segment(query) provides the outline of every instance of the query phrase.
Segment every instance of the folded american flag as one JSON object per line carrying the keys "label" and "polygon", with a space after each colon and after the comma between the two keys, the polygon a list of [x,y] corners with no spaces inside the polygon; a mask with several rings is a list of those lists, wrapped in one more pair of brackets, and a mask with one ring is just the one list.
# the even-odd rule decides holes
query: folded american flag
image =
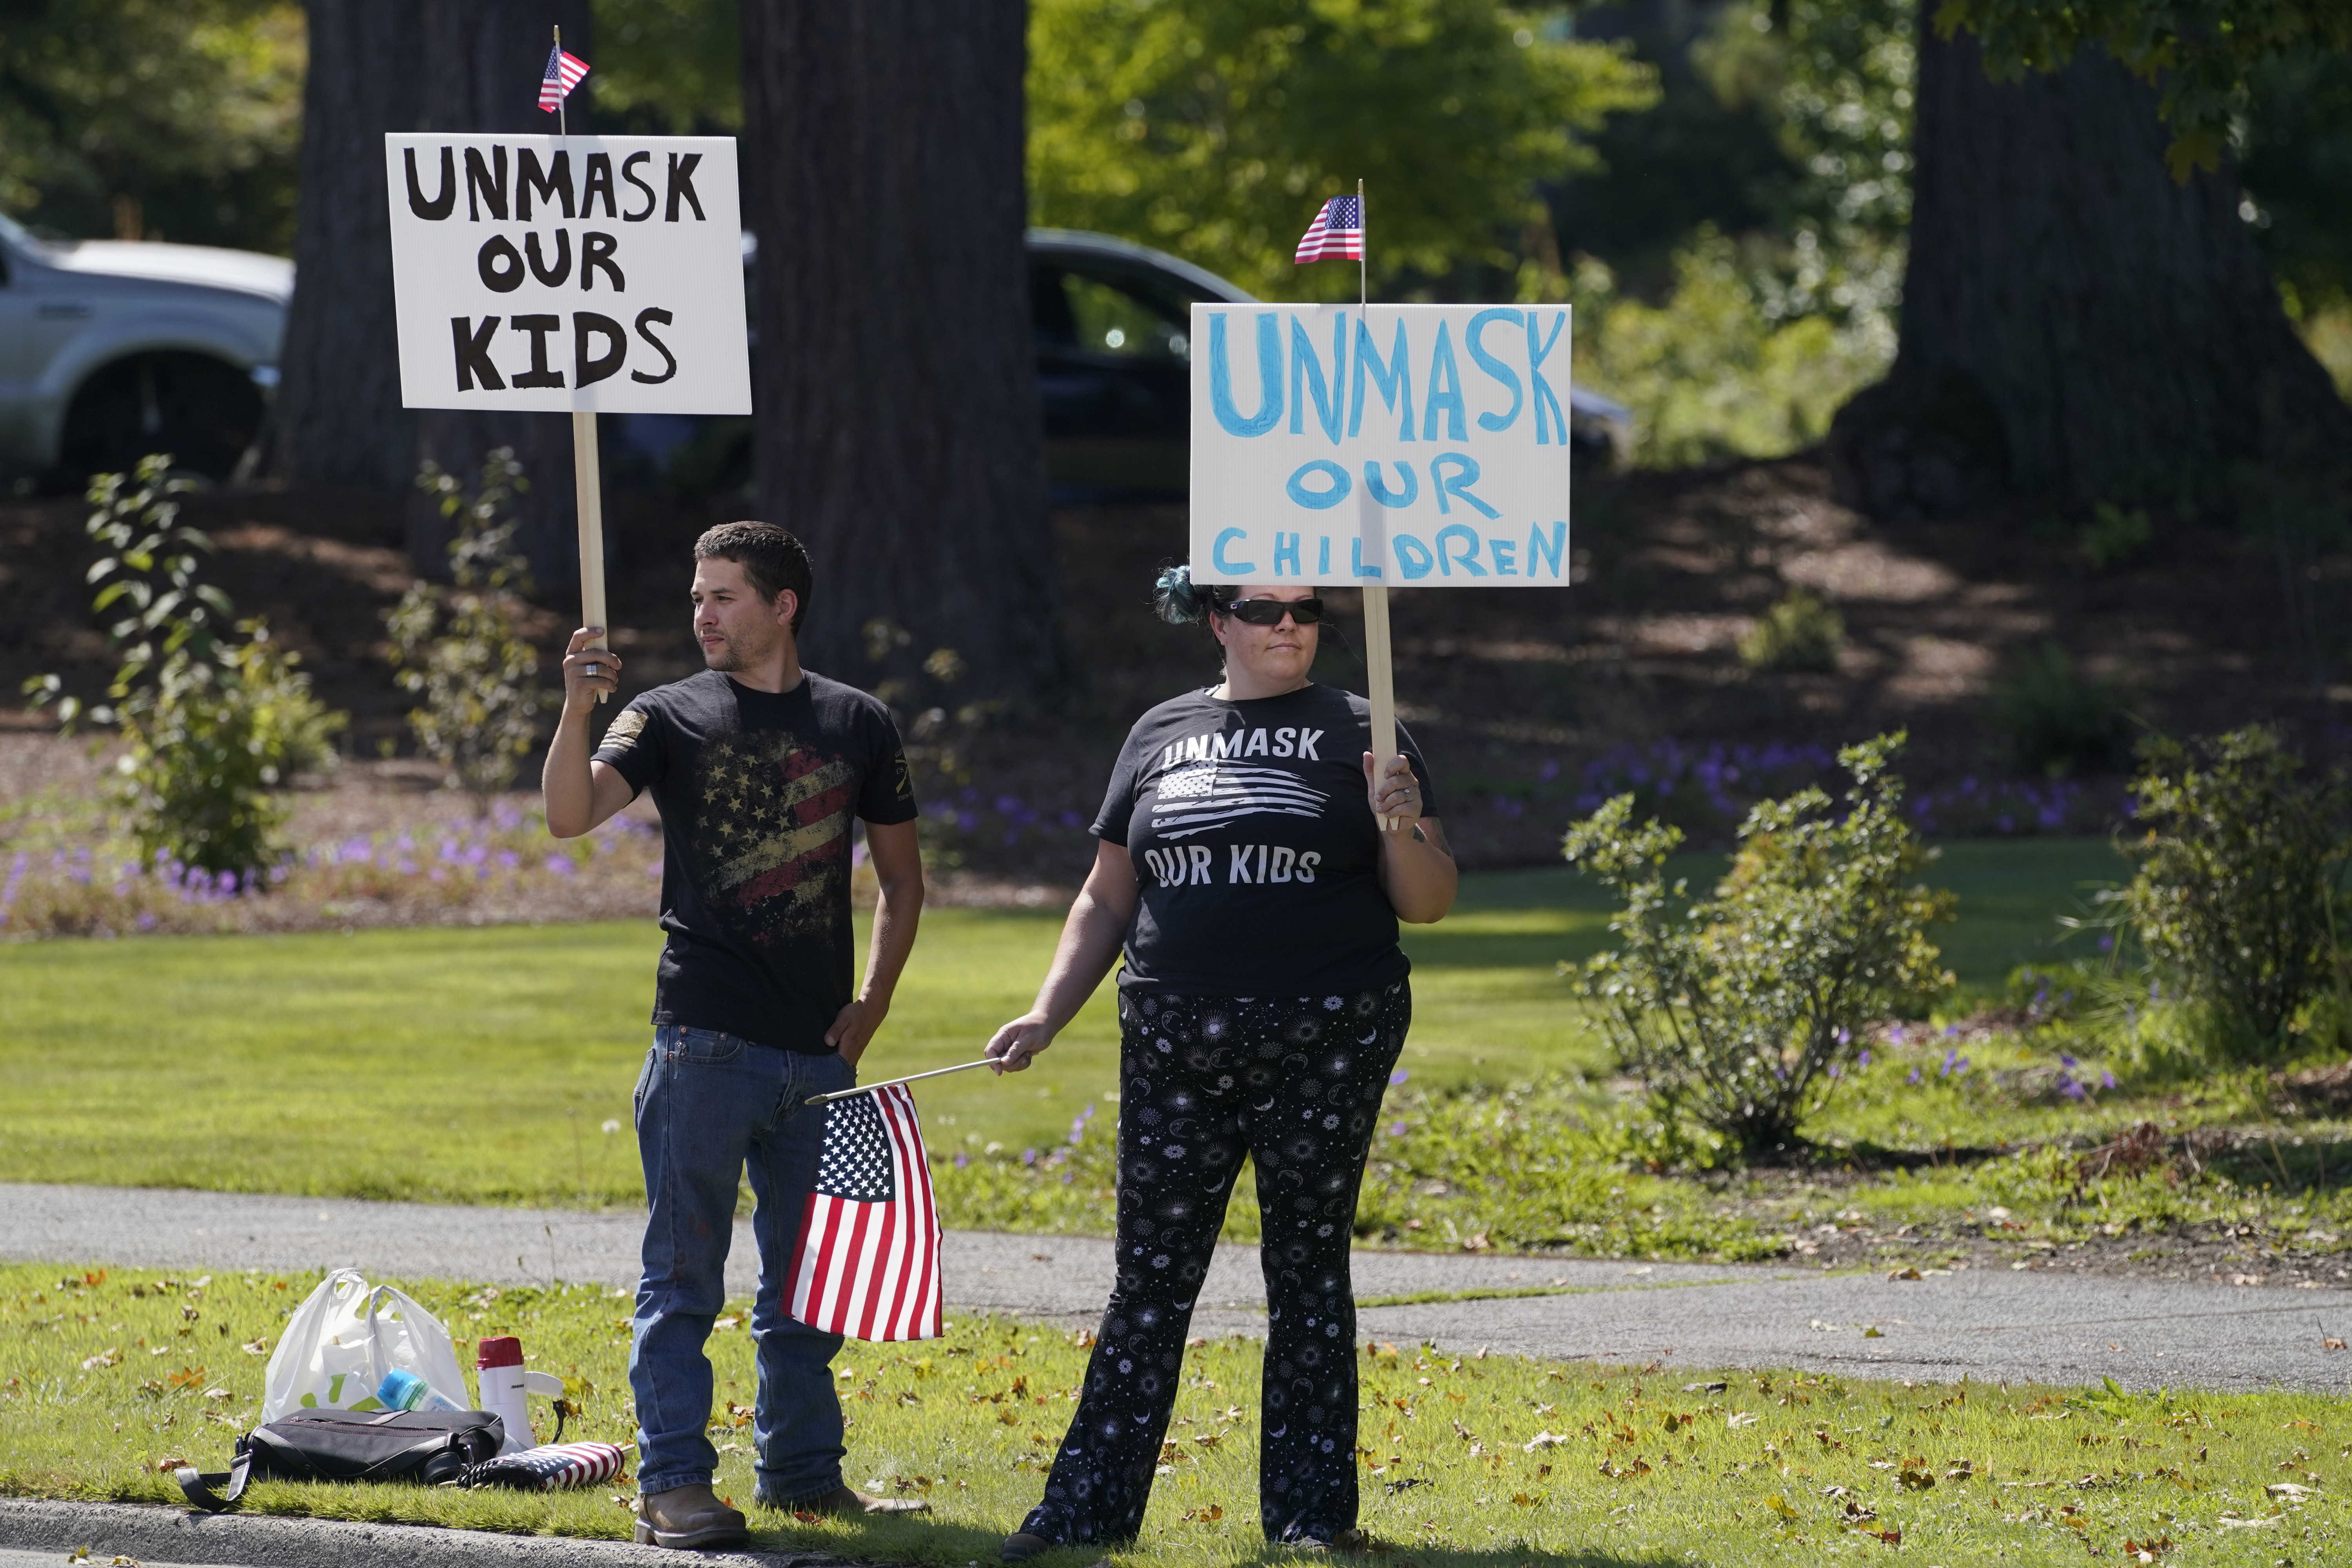
{"label": "folded american flag", "polygon": [[1362,258],[1364,240],[1361,199],[1354,195],[1328,198],[1300,241],[1294,258],[1297,265],[1331,258]]}
{"label": "folded american flag", "polygon": [[591,68],[588,63],[570,55],[558,46],[551,48],[540,90],[538,108],[548,112],[557,112],[571,90],[582,80]]}
{"label": "folded american flag", "polygon": [[599,1442],[546,1445],[496,1458],[467,1468],[458,1481],[464,1487],[498,1486],[527,1490],[548,1490],[596,1483],[618,1475],[625,1459],[623,1449],[615,1445]]}
{"label": "folded american flag", "polygon": [[929,1339],[941,1333],[940,1228],[914,1102],[904,1086],[893,1086],[829,1102],[817,1182],[809,1198],[796,1246],[789,1311],[793,1318],[814,1328],[874,1342]]}

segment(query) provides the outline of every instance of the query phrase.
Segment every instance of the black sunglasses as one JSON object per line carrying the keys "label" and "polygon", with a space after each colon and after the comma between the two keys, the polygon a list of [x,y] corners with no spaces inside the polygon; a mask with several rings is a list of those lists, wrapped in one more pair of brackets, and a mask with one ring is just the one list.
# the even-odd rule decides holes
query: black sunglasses
{"label": "black sunglasses", "polygon": [[1324,603],[1318,596],[1295,600],[1282,600],[1265,598],[1243,598],[1231,601],[1222,607],[1222,612],[1247,624],[1263,626],[1277,626],[1286,615],[1299,626],[1316,626],[1323,617]]}

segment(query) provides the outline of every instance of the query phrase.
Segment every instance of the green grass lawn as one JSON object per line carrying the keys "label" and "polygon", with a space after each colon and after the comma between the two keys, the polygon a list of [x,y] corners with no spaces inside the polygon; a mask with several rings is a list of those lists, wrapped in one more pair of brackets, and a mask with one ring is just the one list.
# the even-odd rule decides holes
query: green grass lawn
{"label": "green grass lawn", "polygon": [[[0,948],[0,1075],[11,1090],[0,1133],[0,1180],[146,1184],[458,1201],[635,1204],[642,1192],[626,1121],[645,1048],[657,934],[649,925],[600,924],[28,943]],[[1418,1014],[1404,1063],[1420,1086],[1530,1078],[1564,1068],[1601,1074],[1609,1064],[1555,969],[1603,945],[1609,905],[1598,890],[1565,868],[1469,877],[1458,910],[1438,927],[1409,930]],[[1027,1006],[1060,927],[1058,911],[932,910],[884,1032],[866,1060],[869,1079],[972,1059],[995,1025]],[[1961,921],[1946,942],[1965,987],[1992,989],[2011,964],[2042,955],[2083,882],[2120,868],[2103,842],[2032,840],[1951,847],[1938,872],[1963,894]],[[1116,1025],[1108,984],[1035,1069],[1014,1079],[976,1073],[925,1086],[920,1099],[936,1143],[1049,1144],[1116,1086]],[[1720,859],[1691,857],[1694,880],[1714,874]]]}
{"label": "green grass lawn", "polygon": [[[1962,1565],[2165,1560],[2233,1568],[2340,1561],[2351,1513],[2339,1402],[2305,1394],[2158,1394],[1969,1384],[1922,1387],[1789,1373],[1643,1372],[1481,1355],[1475,1346],[1372,1346],[1362,1350],[1361,1521],[1406,1565],[1729,1568],[1839,1557]],[[0,1267],[0,1494],[177,1502],[171,1468],[226,1468],[236,1435],[256,1422],[268,1347],[318,1276],[226,1275],[190,1279],[48,1264]],[[815,1522],[754,1509],[758,1545],[772,1550],[953,1566],[986,1561],[1042,1492],[1042,1470],[1067,1426],[1086,1358],[1079,1337],[1030,1324],[965,1317],[942,1340],[905,1346],[846,1345],[835,1364],[849,1420],[847,1478],[872,1491],[928,1497],[930,1517],[871,1524]],[[1260,1346],[1232,1338],[1194,1342],[1141,1540],[1109,1561],[1198,1565],[1267,1561],[1255,1507]],[[584,1415],[571,1435],[628,1442],[625,1303],[593,1288],[506,1291],[425,1280],[404,1285],[469,1346],[481,1334],[519,1333],[537,1367],[565,1376]],[[247,1495],[248,1511],[611,1538],[628,1532],[628,1482],[552,1495],[262,1481]],[[720,1493],[750,1503],[749,1410],[753,1384],[749,1336],[739,1328],[713,1335]],[[1099,1547],[1057,1551],[1042,1568],[1077,1568],[1104,1555]]]}

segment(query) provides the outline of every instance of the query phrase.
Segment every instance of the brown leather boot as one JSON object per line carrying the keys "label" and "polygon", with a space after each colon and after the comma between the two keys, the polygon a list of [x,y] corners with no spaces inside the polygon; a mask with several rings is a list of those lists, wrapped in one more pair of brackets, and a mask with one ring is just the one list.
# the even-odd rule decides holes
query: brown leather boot
{"label": "brown leather boot", "polygon": [[790,1506],[827,1516],[864,1516],[870,1517],[912,1514],[929,1511],[928,1500],[912,1498],[879,1498],[862,1493],[845,1483],[827,1495]]}
{"label": "brown leather boot", "polygon": [[671,1549],[696,1549],[747,1542],[749,1532],[744,1514],[721,1501],[708,1484],[691,1484],[641,1497],[633,1535],[636,1542]]}

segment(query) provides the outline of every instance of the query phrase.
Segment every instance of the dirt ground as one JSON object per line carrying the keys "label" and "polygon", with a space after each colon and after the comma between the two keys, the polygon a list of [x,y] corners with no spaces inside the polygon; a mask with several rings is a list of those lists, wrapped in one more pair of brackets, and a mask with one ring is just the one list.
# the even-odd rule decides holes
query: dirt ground
{"label": "dirt ground", "polygon": [[[1580,490],[1572,521],[1576,585],[1464,593],[1398,590],[1394,604],[1400,708],[1435,768],[1449,829],[1468,868],[1549,864],[1588,767],[1617,756],[1605,785],[1662,749],[1829,747],[1899,725],[1913,736],[1905,769],[1917,793],[2011,774],[1988,694],[2021,653],[2055,640],[2087,671],[2117,683],[2144,723],[2189,733],[2273,718],[2323,756],[2352,750],[2352,688],[2316,669],[2305,627],[2345,563],[2321,563],[2296,579],[2258,543],[2218,526],[2159,518],[2152,550],[2134,565],[2103,574],[2084,563],[2070,521],[2020,509],[1946,523],[1879,524],[1833,502],[1821,465],[1801,458],[1600,480]],[[1186,553],[1182,507],[1067,509],[1056,515],[1069,641],[1083,684],[979,736],[964,780],[926,780],[925,795],[969,807],[947,862],[987,889],[1068,887],[1091,858],[1085,831],[1125,727],[1150,703],[1215,673],[1203,634],[1153,622],[1145,603],[1153,569]],[[211,577],[300,653],[327,701],[352,715],[343,781],[305,815],[358,821],[412,797],[431,774],[376,760],[386,741],[405,753],[404,696],[392,682],[381,616],[411,580],[401,543],[404,498],[259,488],[193,496],[184,515],[221,546]],[[49,721],[15,705],[24,679],[54,670],[77,692],[96,693],[111,669],[81,574],[91,556],[76,500],[0,505],[0,731],[39,735]],[[698,667],[683,612],[688,545],[709,510],[640,494],[614,500],[613,620],[633,685],[673,679]],[[1793,584],[1818,592],[1844,616],[1848,643],[1834,672],[1764,674],[1744,668],[1736,648],[1757,613]],[[1361,689],[1353,594],[1332,593],[1340,618],[1318,675]],[[2121,799],[2121,778],[2084,779],[2066,829],[2097,831]],[[537,615],[531,632],[550,657],[573,617],[561,603]]]}

